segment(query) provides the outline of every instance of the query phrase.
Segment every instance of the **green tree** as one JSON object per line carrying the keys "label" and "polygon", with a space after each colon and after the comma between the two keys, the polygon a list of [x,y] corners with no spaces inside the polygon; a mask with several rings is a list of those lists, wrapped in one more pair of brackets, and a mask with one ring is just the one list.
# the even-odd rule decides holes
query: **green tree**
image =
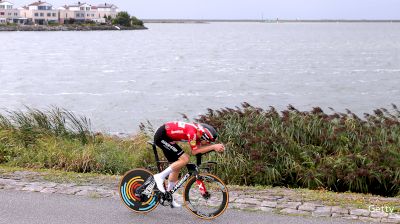
{"label": "green tree", "polygon": [[129,27],[131,26],[131,20],[130,15],[126,12],[119,12],[116,17],[112,22],[113,25],[119,25]]}
{"label": "green tree", "polygon": [[131,19],[132,23],[131,21],[132,25],[143,26],[143,21],[138,19],[134,16],[132,16]]}

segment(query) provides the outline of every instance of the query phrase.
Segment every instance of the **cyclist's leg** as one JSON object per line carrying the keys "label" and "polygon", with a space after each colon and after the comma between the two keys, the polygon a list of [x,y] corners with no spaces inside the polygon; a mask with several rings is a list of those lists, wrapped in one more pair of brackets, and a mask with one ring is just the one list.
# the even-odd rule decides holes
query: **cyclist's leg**
{"label": "cyclist's leg", "polygon": [[173,188],[175,184],[171,184],[177,182],[180,170],[182,168],[188,164],[190,157],[188,154],[184,153],[178,158],[178,160],[171,164],[172,171],[169,175],[168,181],[169,181],[168,187],[168,191],[172,189]]}
{"label": "cyclist's leg", "polygon": [[179,170],[189,162],[189,156],[187,155],[183,156],[184,152],[177,144],[168,137],[166,133],[165,127],[163,124],[156,132],[154,137],[154,141],[157,146],[161,148],[164,154],[168,161],[172,163],[168,168],[158,174],[154,175],[154,178],[158,188],[161,192],[165,193],[165,190],[163,184],[165,178],[173,172],[175,173],[178,172],[179,174]]}

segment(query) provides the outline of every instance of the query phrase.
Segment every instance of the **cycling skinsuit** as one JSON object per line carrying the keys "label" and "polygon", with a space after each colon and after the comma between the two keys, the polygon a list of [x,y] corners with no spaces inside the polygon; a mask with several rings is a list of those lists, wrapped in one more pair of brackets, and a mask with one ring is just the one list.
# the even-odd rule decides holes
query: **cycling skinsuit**
{"label": "cycling skinsuit", "polygon": [[184,152],[182,149],[176,142],[181,141],[188,142],[192,150],[196,150],[200,144],[200,140],[197,136],[198,131],[200,137],[203,133],[203,130],[197,126],[197,124],[182,122],[174,121],[176,122],[168,122],[161,126],[156,132],[154,137],[154,141],[156,145],[162,149],[164,154],[169,162],[174,162],[178,160],[178,159]]}

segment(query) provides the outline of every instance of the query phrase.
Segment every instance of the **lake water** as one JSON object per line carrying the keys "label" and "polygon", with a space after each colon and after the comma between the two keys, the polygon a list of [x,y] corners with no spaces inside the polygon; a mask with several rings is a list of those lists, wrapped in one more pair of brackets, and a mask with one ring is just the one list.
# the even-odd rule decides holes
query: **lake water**
{"label": "lake water", "polygon": [[20,109],[25,105],[37,108],[47,108],[52,105],[62,107],[91,118],[94,129],[99,131],[128,133],[137,131],[139,123],[148,120],[156,125],[169,120],[181,118],[180,112],[194,118],[211,108],[234,107],[245,101],[257,106],[265,107],[274,106],[282,110],[289,104],[307,111],[315,106],[332,107],[341,112],[346,108],[361,114],[380,107],[390,107],[391,103],[400,104],[400,23],[282,23],[278,24],[260,23],[211,23],[207,24],[146,24],[150,30],[140,31],[63,32],[0,32],[0,109]]}

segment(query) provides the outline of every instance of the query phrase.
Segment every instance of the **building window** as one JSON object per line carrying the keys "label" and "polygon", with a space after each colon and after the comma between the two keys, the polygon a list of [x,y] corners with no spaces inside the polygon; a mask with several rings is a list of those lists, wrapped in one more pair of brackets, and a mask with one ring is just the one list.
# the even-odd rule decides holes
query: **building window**
{"label": "building window", "polygon": [[40,13],[40,17],[44,17],[44,13]]}
{"label": "building window", "polygon": [[47,13],[47,17],[51,17],[51,13]]}
{"label": "building window", "polygon": [[5,15],[5,13],[4,12],[0,12],[0,15]]}
{"label": "building window", "polygon": [[80,10],[83,11],[84,11],[84,7],[80,7]]}
{"label": "building window", "polygon": [[56,13],[52,13],[52,16],[55,17],[56,17]]}
{"label": "building window", "polygon": [[8,4],[7,9],[12,9],[12,7],[13,6],[9,5]]}
{"label": "building window", "polygon": [[37,13],[35,13],[34,16],[37,17],[40,15]]}
{"label": "building window", "polygon": [[18,13],[14,13],[15,16],[18,16]]}
{"label": "building window", "polygon": [[90,7],[86,7],[86,11],[90,11]]}
{"label": "building window", "polygon": [[10,16],[13,14],[9,13],[7,14]]}
{"label": "building window", "polygon": [[0,5],[0,9],[5,9],[5,6],[4,5]]}

